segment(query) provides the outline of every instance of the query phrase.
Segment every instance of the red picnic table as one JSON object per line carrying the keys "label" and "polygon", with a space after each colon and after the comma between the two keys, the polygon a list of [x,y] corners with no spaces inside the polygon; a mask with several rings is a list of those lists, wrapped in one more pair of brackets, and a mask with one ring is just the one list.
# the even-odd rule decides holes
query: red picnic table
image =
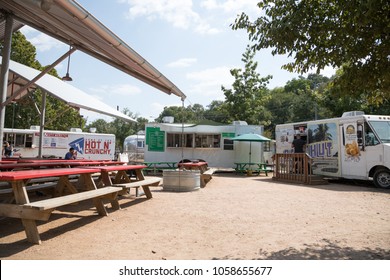
{"label": "red picnic table", "polygon": [[199,170],[201,174],[206,171],[208,167],[208,163],[206,162],[183,162],[185,163],[180,163],[178,164],[179,168],[183,168],[191,170]]}
{"label": "red picnic table", "polygon": [[[99,215],[106,216],[107,212],[102,200],[104,198],[109,199],[113,205],[117,202],[116,197],[118,193],[123,189],[119,187],[109,186],[98,189],[91,175],[96,171],[94,169],[82,168],[52,168],[50,169],[26,170],[0,172],[0,182],[7,182],[11,185],[16,204],[4,203],[0,203],[0,216],[12,217],[21,219],[28,241],[33,243],[40,244],[41,240],[37,229],[36,220],[40,220],[47,221],[55,208],[66,205],[85,200],[92,199]],[[29,180],[48,177],[60,177],[56,186],[56,191],[57,197],[49,198],[32,202],[30,200],[26,187]],[[79,184],[87,191],[78,192],[68,179],[69,175],[79,175]],[[64,188],[68,189],[71,194],[62,196]]]}
{"label": "red picnic table", "polygon": [[67,160],[29,160],[29,161],[5,163],[0,163],[0,170],[9,170],[7,171],[22,169],[37,169],[44,168],[65,167],[89,166],[120,165],[125,163],[124,162],[112,161],[89,161]]}

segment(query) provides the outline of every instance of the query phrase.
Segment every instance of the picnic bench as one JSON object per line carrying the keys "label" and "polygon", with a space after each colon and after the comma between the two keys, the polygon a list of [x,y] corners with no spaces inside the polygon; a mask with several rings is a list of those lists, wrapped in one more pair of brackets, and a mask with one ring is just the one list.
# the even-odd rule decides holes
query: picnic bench
{"label": "picnic bench", "polygon": [[[37,220],[47,221],[54,210],[58,207],[90,199],[92,200],[100,216],[107,216],[107,212],[102,199],[107,199],[111,201],[112,205],[116,205],[116,196],[123,188],[112,186],[108,186],[98,189],[91,175],[97,170],[85,168],[53,168],[51,169],[25,170],[0,172],[0,182],[7,182],[11,185],[16,204],[4,203],[0,203],[0,216],[3,216],[21,219],[28,241],[37,244],[41,244],[41,241],[36,223]],[[27,190],[27,183],[33,179],[47,178],[49,177],[58,177],[59,179],[56,186],[55,197],[42,199],[34,202],[30,200]],[[86,191],[79,192],[75,188],[69,181],[69,176],[78,175],[80,182]],[[65,188],[71,194],[64,195]]]}
{"label": "picnic bench", "polygon": [[245,173],[248,175],[252,174],[253,173],[257,173],[259,176],[261,172],[264,172],[267,177],[268,175],[267,164],[265,163],[256,163],[250,162],[252,163],[246,162],[236,162],[235,165],[236,165],[235,169],[236,173]]}
{"label": "picnic bench", "polygon": [[[142,172],[146,165],[121,165],[119,166],[104,166],[84,167],[93,170],[101,172],[101,181],[104,186],[110,186],[119,187],[123,190],[119,194],[129,193],[132,188],[136,188],[136,197],[140,196],[139,195],[138,190],[141,186],[144,193],[148,199],[152,199],[152,194],[149,187],[152,186],[157,186],[161,183],[161,178],[151,177],[145,178]],[[131,170],[135,172],[135,180],[132,180],[129,176],[127,172]],[[119,208],[119,205],[115,206]],[[114,173],[112,177],[112,173]]]}
{"label": "picnic bench", "polygon": [[144,171],[149,172],[149,171],[153,171],[153,174],[155,175],[158,173],[156,172],[161,172],[164,170],[172,170],[177,169],[177,165],[176,167],[177,162],[173,162],[161,161],[159,162],[146,162],[142,163],[146,166],[144,170]]}

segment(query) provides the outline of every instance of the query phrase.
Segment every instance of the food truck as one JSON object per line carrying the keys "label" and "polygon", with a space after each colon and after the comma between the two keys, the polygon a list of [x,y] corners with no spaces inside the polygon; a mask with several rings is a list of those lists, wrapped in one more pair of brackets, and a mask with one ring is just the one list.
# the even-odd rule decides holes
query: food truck
{"label": "food truck", "polygon": [[[105,134],[82,132],[82,130],[78,128],[73,128],[69,131],[43,130],[42,153],[42,157],[47,157],[64,158],[65,155],[71,147],[75,149],[78,159],[105,160],[113,160],[115,155],[115,135],[111,134]],[[39,126],[33,126],[28,129],[15,129],[5,128],[4,133],[3,140],[9,142],[14,149],[13,157],[37,157],[39,153],[40,135]]]}
{"label": "food truck", "polygon": [[162,123],[146,123],[145,148],[144,158],[145,162],[178,162],[182,160],[203,160],[207,162],[209,166],[216,167],[231,168],[235,168],[235,162],[249,162],[250,155],[252,162],[264,162],[264,143],[254,142],[235,142],[230,138],[248,133],[262,134],[264,129],[262,125],[249,125],[244,121],[233,121],[232,124],[220,125],[201,125],[173,123],[173,117]]}
{"label": "food truck", "polygon": [[335,118],[303,122],[277,125],[275,130],[276,138],[276,153],[293,153],[292,142],[298,133],[306,142],[306,152],[312,159],[311,169],[313,174],[340,178],[364,180],[373,180],[375,185],[378,187],[390,188],[390,116],[376,115],[365,115],[362,111],[345,112],[340,118]]}

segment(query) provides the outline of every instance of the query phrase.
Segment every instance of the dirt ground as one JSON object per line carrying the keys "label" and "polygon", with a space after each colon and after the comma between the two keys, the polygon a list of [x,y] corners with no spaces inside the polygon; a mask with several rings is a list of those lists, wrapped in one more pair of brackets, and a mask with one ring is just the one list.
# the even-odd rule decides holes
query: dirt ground
{"label": "dirt ground", "polygon": [[0,221],[0,259],[75,260],[216,260],[291,259],[365,259],[390,259],[390,190],[378,189],[368,185],[358,185],[339,183],[313,186],[279,183],[264,175],[251,177],[229,174],[215,174],[205,188],[191,192],[166,192],[160,187],[153,188],[153,199],[122,197],[120,201],[122,209],[118,211],[110,211],[107,217],[98,216],[89,202],[64,207],[54,211],[48,222],[39,222],[38,230],[41,234],[42,245],[33,245],[27,242],[20,220],[3,217]]}

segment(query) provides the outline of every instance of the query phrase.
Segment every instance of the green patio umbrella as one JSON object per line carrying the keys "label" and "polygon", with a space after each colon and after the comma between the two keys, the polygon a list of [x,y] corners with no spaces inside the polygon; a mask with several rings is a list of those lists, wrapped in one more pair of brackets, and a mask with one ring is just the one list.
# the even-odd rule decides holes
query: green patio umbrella
{"label": "green patio umbrella", "polygon": [[249,163],[251,163],[251,143],[254,142],[267,142],[272,140],[268,138],[261,135],[252,133],[247,133],[249,134],[243,134],[233,138],[231,138],[231,140],[236,141],[241,141],[250,142],[249,157]]}

